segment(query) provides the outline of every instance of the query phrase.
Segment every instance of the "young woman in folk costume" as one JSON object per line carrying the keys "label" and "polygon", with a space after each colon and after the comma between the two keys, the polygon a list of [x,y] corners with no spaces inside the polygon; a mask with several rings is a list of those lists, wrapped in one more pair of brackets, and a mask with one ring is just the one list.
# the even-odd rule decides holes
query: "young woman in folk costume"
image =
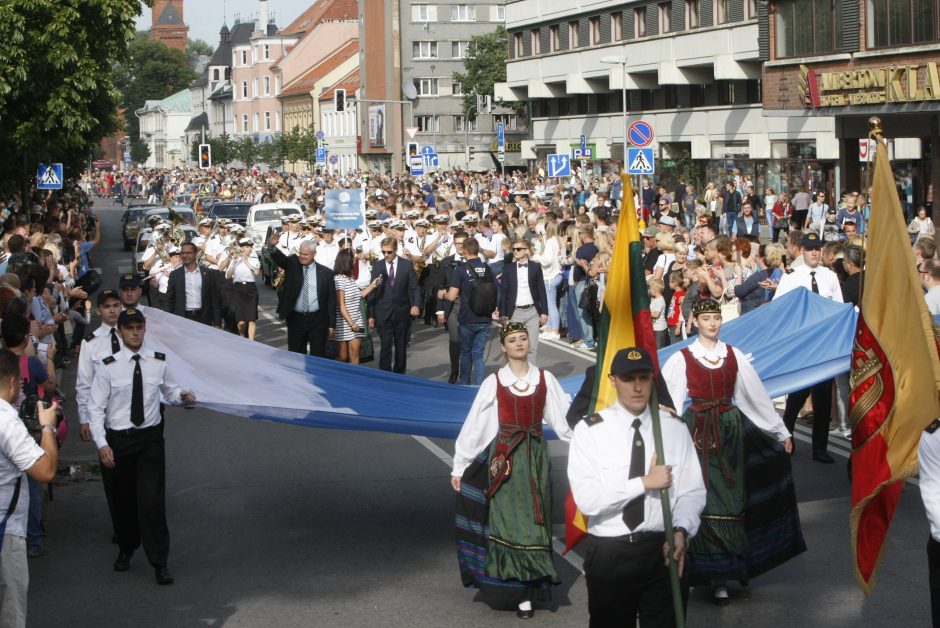
{"label": "young woman in folk costume", "polygon": [[534,613],[532,601],[549,597],[551,586],[561,583],[553,563],[552,524],[551,455],[542,427],[543,418],[562,440],[569,441],[572,433],[565,419],[570,400],[553,375],[528,363],[529,340],[525,323],[510,323],[501,329],[501,346],[508,359],[508,364],[483,381],[456,442],[451,484],[458,494],[456,519],[458,558],[463,585],[479,588],[494,606],[515,608],[520,618],[531,618]]}
{"label": "young woman in folk costume", "polygon": [[741,351],[717,339],[722,323],[720,303],[709,298],[696,304],[691,312],[698,332],[695,342],[670,357],[663,367],[662,374],[676,407],[682,415],[693,437],[707,489],[707,502],[699,533],[691,540],[686,565],[686,572],[692,586],[712,585],[715,604],[726,605],[729,601],[726,581],[737,580],[745,587],[751,578],[773,568],[805,550],[796,503],[789,456],[792,449],[792,438],[754,368]]}

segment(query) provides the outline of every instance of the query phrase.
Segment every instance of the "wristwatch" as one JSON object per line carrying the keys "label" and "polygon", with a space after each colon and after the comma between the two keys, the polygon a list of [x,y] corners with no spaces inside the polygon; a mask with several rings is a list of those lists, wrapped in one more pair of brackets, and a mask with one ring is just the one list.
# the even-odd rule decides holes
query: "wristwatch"
{"label": "wristwatch", "polygon": [[56,426],[53,424],[42,424],[41,426],[41,430],[43,430],[47,429],[53,432],[57,431],[56,430]]}

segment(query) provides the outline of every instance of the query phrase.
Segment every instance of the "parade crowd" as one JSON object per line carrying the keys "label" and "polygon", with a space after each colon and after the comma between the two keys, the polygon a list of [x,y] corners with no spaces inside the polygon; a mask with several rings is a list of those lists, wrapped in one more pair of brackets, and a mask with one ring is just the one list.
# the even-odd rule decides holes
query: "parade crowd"
{"label": "parade crowd", "polygon": [[[376,358],[380,369],[408,373],[407,352],[414,324],[436,328],[449,349],[448,382],[481,386],[456,444],[451,484],[457,495],[457,548],[462,579],[528,619],[559,581],[552,557],[550,459],[541,423],[571,444],[567,473],[575,502],[588,521],[585,568],[592,626],[673,624],[668,562],[679,563],[685,600],[690,586],[710,586],[715,604],[730,603],[729,584],[742,584],[805,550],[789,463],[797,419],[812,423],[812,460],[828,465],[830,433],[849,436],[847,375],[789,394],[781,417],[745,355],[717,339],[722,324],[801,287],[837,302],[859,303],[869,205],[867,192],[849,191],[830,201],[825,190],[757,190],[746,175],[706,184],[700,193],[680,176],[672,190],[643,179],[636,192],[652,318],[658,348],[689,337],[696,340],[658,368],[641,347],[619,347],[609,373],[589,373],[586,387],[601,379],[615,391],[615,403],[595,413],[578,412],[551,373],[539,367],[539,342],[564,343],[587,353],[595,351],[622,200],[621,179],[615,175],[555,181],[533,174],[442,172],[427,178],[359,173],[349,175],[177,169],[87,173],[69,191],[0,199],[3,233],[0,266],[0,422],[0,502],[6,526],[0,568],[0,625],[25,625],[27,560],[45,555],[42,489],[56,472],[56,450],[68,431],[61,400],[74,396],[77,409],[71,428],[98,448],[118,556],[113,569],[124,572],[141,545],[158,583],[172,584],[165,506],[162,404],[185,405],[196,400],[173,379],[165,354],[145,342],[147,306],[254,339],[259,312],[259,280],[267,263],[291,351],[358,364]],[[171,217],[154,219],[139,268],[106,287],[92,260],[103,235],[94,204],[107,196],[120,203],[192,208],[198,217],[194,232],[181,231]],[[919,207],[909,222],[912,254],[931,314],[940,314],[940,265],[928,210]],[[259,241],[239,221],[210,216],[213,203],[276,203],[281,222]],[[328,189],[363,188],[366,223],[354,231],[329,229],[325,198]],[[507,364],[486,377],[483,357],[495,333]],[[652,413],[661,413],[667,466],[653,456]],[[668,544],[658,489],[669,488],[675,539]],[[770,548],[754,530],[774,530],[790,542]],[[56,377],[75,368],[75,390],[64,388]],[[752,466],[755,451],[766,463]]]}

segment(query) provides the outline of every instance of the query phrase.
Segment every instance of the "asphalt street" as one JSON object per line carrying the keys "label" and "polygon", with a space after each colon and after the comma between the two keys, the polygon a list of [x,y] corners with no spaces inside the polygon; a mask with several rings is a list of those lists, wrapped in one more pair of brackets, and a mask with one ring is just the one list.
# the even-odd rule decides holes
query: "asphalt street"
{"label": "asphalt street", "polygon": [[[170,408],[167,412],[167,505],[171,539],[170,566],[177,584],[159,588],[141,550],[134,556],[129,573],[111,570],[116,553],[93,445],[77,440],[77,428],[61,451],[61,465],[75,469],[57,482],[47,512],[47,556],[30,560],[29,625],[85,627],[309,626],[496,627],[518,622],[513,613],[493,610],[460,584],[453,540],[454,495],[448,483],[453,441],[387,434],[321,430],[251,420],[206,411]],[[908,483],[892,526],[874,594],[866,597],[854,583],[849,530],[850,489],[845,467],[848,442],[833,431],[830,449],[838,463],[826,466],[810,461],[808,430],[801,425],[793,465],[807,552],[743,588],[731,583],[731,605],[720,609],[710,603],[710,591],[694,590],[689,607],[688,626],[804,627],[809,626],[929,626],[930,617],[925,548],[929,531],[916,485]],[[548,605],[538,606],[532,626],[587,626],[587,593],[576,552],[555,558],[563,582]],[[131,269],[131,257],[120,245],[120,208],[99,199],[103,241],[93,253],[93,263],[103,274],[105,287],[116,286],[118,274]],[[415,327],[408,356],[409,375],[447,380],[446,333],[420,324]],[[538,364],[560,377],[582,372],[592,357],[557,344],[541,344]],[[566,445],[553,442],[554,515],[556,539],[563,539],[563,502],[566,491]],[[261,286],[263,310],[257,340],[281,348],[286,346],[285,330],[274,314],[274,292]],[[500,365],[498,345],[490,345],[488,371]],[[219,369],[264,368],[260,365],[218,364]],[[62,374],[69,388],[74,380],[74,363]],[[70,417],[76,416],[72,399],[66,406]],[[382,390],[363,390],[362,394],[383,395]]]}

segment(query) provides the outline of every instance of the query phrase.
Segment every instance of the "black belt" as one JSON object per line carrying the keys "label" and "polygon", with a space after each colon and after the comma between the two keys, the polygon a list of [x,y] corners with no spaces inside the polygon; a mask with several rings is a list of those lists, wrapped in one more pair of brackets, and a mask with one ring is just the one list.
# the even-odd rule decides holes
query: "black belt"
{"label": "black belt", "polygon": [[307,312],[293,311],[292,314],[299,316],[314,316],[320,314],[319,310],[311,312]]}
{"label": "black belt", "polygon": [[252,281],[235,281],[232,283],[237,284],[245,285],[249,284],[253,284],[256,282]]}
{"label": "black belt", "polygon": [[106,428],[106,434],[126,435],[133,433],[141,433],[151,431],[162,428],[162,420],[161,422],[151,426],[145,427],[133,427],[121,430],[117,430]]}
{"label": "black belt", "polygon": [[201,308],[197,309],[188,309],[184,312],[188,315],[199,315],[201,312]]}
{"label": "black belt", "polygon": [[644,532],[635,532],[627,535],[612,537],[603,537],[591,534],[591,538],[595,539],[602,542],[616,542],[633,544],[637,544],[653,542],[657,542],[661,543],[665,542],[665,531],[646,531]]}
{"label": "black belt", "polygon": [[527,304],[529,305],[515,306],[515,309],[523,310],[524,309],[529,309],[534,307],[534,304]]}

